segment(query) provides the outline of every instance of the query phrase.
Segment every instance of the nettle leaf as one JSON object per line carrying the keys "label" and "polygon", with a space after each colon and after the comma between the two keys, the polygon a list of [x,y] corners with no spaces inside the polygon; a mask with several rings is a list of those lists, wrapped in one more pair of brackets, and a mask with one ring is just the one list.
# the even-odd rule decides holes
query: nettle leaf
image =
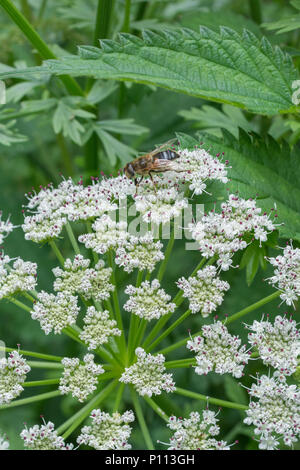
{"label": "nettle leaf", "polygon": [[[293,65],[291,57],[277,47],[273,48],[267,39],[260,40],[250,31],[244,30],[243,36],[228,27],[222,27],[218,33],[205,27],[201,27],[199,32],[187,29],[175,31],[145,31],[142,38],[123,33],[119,35],[118,40],[100,40],[101,47],[83,46],[79,48],[79,56],[67,57],[56,60],[47,60],[42,67],[28,69],[28,73],[41,72],[57,75],[68,74],[74,76],[89,76],[94,78],[137,82],[157,86],[218,102],[228,103],[248,110],[252,112],[268,115],[291,112],[297,110],[291,101],[292,93],[291,83],[298,78],[298,73]],[[17,72],[4,72],[0,78],[16,76]]]}
{"label": "nettle leaf", "polygon": [[300,148],[296,145],[292,151],[286,141],[279,144],[269,135],[265,140],[254,134],[250,136],[241,129],[239,139],[235,139],[232,135],[224,130],[224,137],[220,139],[207,135],[198,136],[212,154],[225,152],[225,157],[232,167],[229,172],[231,180],[226,186],[231,192],[238,191],[241,197],[257,197],[259,208],[268,213],[275,208],[278,213],[279,235],[284,238],[292,238],[300,241]]}

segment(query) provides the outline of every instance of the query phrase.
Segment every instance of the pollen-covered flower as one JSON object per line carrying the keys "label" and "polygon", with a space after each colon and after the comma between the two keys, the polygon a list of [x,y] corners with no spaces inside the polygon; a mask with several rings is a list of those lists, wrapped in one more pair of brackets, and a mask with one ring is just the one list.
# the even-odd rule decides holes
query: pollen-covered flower
{"label": "pollen-covered flower", "polygon": [[105,264],[103,260],[100,260],[95,266],[95,268],[89,268],[90,260],[85,258],[81,255],[76,255],[73,262],[69,259],[66,260],[64,264],[64,269],[57,267],[52,270],[56,278],[54,285],[54,290],[62,292],[69,295],[72,295],[76,293],[82,295],[85,300],[89,300],[93,297],[96,300],[101,300],[108,299],[114,287],[109,281],[112,272],[112,268],[104,268]]}
{"label": "pollen-covered flower", "polygon": [[156,263],[164,259],[164,255],[161,249],[163,245],[160,241],[154,242],[153,236],[150,231],[141,237],[137,237],[131,236],[129,240],[121,247],[116,250],[115,263],[123,268],[127,272],[131,272],[137,268],[141,271],[147,269],[150,273],[154,270]]}
{"label": "pollen-covered flower", "polygon": [[236,196],[231,194],[227,202],[221,204],[221,213],[218,213],[213,210],[209,213],[204,215],[199,222],[188,225],[193,239],[198,242],[200,251],[204,257],[208,258],[218,254],[218,258],[217,264],[224,270],[228,270],[232,262],[231,258],[237,251],[246,248],[247,242],[242,238],[247,234],[251,234],[253,237],[261,242],[266,241],[268,233],[274,230],[275,226],[267,214],[260,215],[262,210],[256,206],[256,201],[251,199],[240,199]]}
{"label": "pollen-covered flower", "polygon": [[59,334],[66,327],[75,323],[80,309],[77,303],[79,299],[75,296],[71,295],[66,295],[60,292],[56,295],[42,291],[38,295],[38,301],[33,305],[33,309],[31,312],[32,319],[39,321],[42,329],[47,335],[53,330],[55,334]]}
{"label": "pollen-covered flower", "polygon": [[23,389],[22,385],[26,379],[26,375],[31,369],[24,358],[20,355],[18,351],[14,351],[9,353],[7,358],[0,358],[0,404],[10,403],[14,399],[22,393]]}
{"label": "pollen-covered flower", "polygon": [[36,263],[26,262],[19,258],[15,260],[12,267],[9,266],[9,258],[4,256],[2,260],[0,271],[0,299],[16,294],[32,290],[35,288],[37,281],[36,282],[37,265]]}
{"label": "pollen-covered flower", "polygon": [[62,394],[66,394],[71,393],[73,397],[78,399],[79,403],[86,400],[88,396],[96,390],[98,381],[98,376],[104,373],[104,369],[101,365],[94,362],[94,354],[86,354],[83,359],[83,363],[80,362],[79,358],[69,358],[65,357],[61,361],[64,367],[64,371],[60,381],[59,389]]}
{"label": "pollen-covered flower", "polygon": [[86,248],[91,248],[95,252],[100,254],[104,254],[110,249],[116,249],[127,241],[129,237],[129,233],[127,231],[127,226],[126,222],[116,222],[111,219],[108,215],[104,215],[99,218],[93,223],[92,227],[94,231],[93,233],[89,233],[79,236],[78,240],[86,246]]}
{"label": "pollen-covered flower", "polygon": [[190,277],[186,279],[183,277],[177,281],[177,286],[183,290],[183,297],[188,298],[189,302],[189,307],[192,313],[201,312],[202,316],[206,317],[211,313],[215,311],[219,305],[223,302],[224,292],[228,290],[230,286],[226,281],[222,281],[217,275],[217,269],[213,266],[208,266],[202,270],[199,270],[194,277]]}
{"label": "pollen-covered flower", "polygon": [[288,305],[294,305],[294,301],[297,301],[300,295],[300,249],[298,248],[293,249],[292,245],[288,245],[283,249],[283,254],[278,256],[275,258],[267,258],[270,263],[275,267],[274,275],[268,279],[269,283],[281,291],[280,298]]}
{"label": "pollen-covered flower", "polygon": [[123,309],[149,321],[153,319],[158,319],[162,316],[174,311],[177,305],[169,302],[172,296],[166,294],[164,290],[160,288],[159,280],[155,279],[150,283],[148,280],[141,283],[140,287],[135,287],[131,285],[127,286],[124,292],[130,296],[129,300],[124,305]]}
{"label": "pollen-covered flower", "polygon": [[127,411],[121,415],[120,413],[116,412],[111,415],[102,411],[99,409],[94,409],[91,413],[92,425],[85,426],[81,429],[81,433],[77,439],[77,443],[87,445],[97,450],[127,450],[131,449],[131,445],[127,442],[131,434],[131,427],[127,424],[134,421],[134,415],[132,411]]}
{"label": "pollen-covered flower", "polygon": [[164,367],[165,358],[162,354],[152,355],[149,352],[148,354],[140,347],[135,350],[137,360],[138,361],[126,369],[119,380],[125,383],[131,383],[135,388],[138,393],[142,396],[146,395],[150,397],[153,395],[160,395],[162,390],[168,392],[175,392],[175,385],[172,374],[165,374],[165,365]]}
{"label": "pollen-covered flower", "polygon": [[63,438],[57,434],[54,428],[54,424],[51,422],[46,423],[44,419],[43,420],[44,424],[40,426],[36,425],[28,429],[27,427],[22,431],[20,435],[24,442],[25,447],[31,450],[73,450],[73,444],[66,444]]}
{"label": "pollen-covered flower", "polygon": [[8,450],[10,445],[8,440],[6,436],[0,434],[0,450]]}
{"label": "pollen-covered flower", "polygon": [[265,375],[257,378],[257,383],[253,383],[249,391],[251,399],[248,410],[246,410],[247,418],[244,419],[244,423],[255,426],[255,434],[259,436],[259,448],[263,449],[272,450],[277,447],[279,439],[283,439],[284,444],[291,447],[300,438],[300,393],[296,385],[287,385],[285,376],[275,372],[272,378]]}
{"label": "pollen-covered flower", "polygon": [[292,375],[296,370],[298,363],[297,359],[300,353],[300,339],[299,332],[296,327],[296,322],[288,319],[286,317],[276,316],[273,324],[268,321],[254,321],[252,325],[247,325],[247,328],[251,330],[248,336],[249,343],[257,349],[261,358],[266,365],[269,365],[279,370],[283,375]]}
{"label": "pollen-covered flower", "polygon": [[97,311],[94,306],[87,307],[86,317],[85,315],[84,320],[85,325],[79,337],[88,345],[88,349],[92,350],[103,344],[108,342],[109,337],[115,335],[120,336],[122,332],[115,326],[117,325],[116,320],[110,319],[109,312],[105,310],[103,311]]}
{"label": "pollen-covered flower", "polygon": [[241,346],[241,341],[239,337],[230,335],[225,325],[222,322],[218,321],[210,325],[204,325],[202,328],[202,335],[188,341],[187,348],[192,351],[197,353],[196,358],[197,365],[195,368],[195,372],[200,375],[205,375],[212,371],[219,374],[230,373],[233,377],[240,378],[243,374],[243,370],[249,359],[249,355],[246,351],[246,345]]}
{"label": "pollen-covered flower", "polygon": [[229,447],[225,441],[217,441],[214,436],[218,435],[220,430],[219,426],[217,424],[218,420],[215,412],[208,410],[203,410],[201,413],[197,412],[191,412],[189,418],[178,418],[172,415],[169,419],[168,427],[173,431],[175,431],[173,435],[170,439],[168,450],[229,450]]}

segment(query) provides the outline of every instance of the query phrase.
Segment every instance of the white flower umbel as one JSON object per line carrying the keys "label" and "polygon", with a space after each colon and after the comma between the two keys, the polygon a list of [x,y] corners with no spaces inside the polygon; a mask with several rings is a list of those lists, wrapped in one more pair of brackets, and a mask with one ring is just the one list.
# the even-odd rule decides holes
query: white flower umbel
{"label": "white flower umbel", "polygon": [[86,317],[85,315],[84,320],[85,325],[79,337],[87,344],[89,350],[94,350],[99,346],[103,344],[108,342],[109,337],[115,335],[120,336],[122,332],[116,326],[117,324],[115,320],[109,318],[109,311],[97,311],[94,306],[90,306],[87,309]]}
{"label": "white flower umbel", "polygon": [[251,199],[247,200],[241,199],[232,194],[226,203],[221,204],[221,213],[216,213],[213,209],[209,214],[205,214],[200,221],[189,225],[189,229],[193,238],[198,242],[200,251],[204,257],[208,258],[217,255],[219,259],[217,262],[221,269],[227,270],[232,263],[231,259],[235,252],[246,248],[247,243],[243,238],[246,234],[251,235],[261,243],[267,240],[268,233],[274,230],[275,226],[266,213],[260,215],[261,209],[256,206],[256,201]]}
{"label": "white flower umbel", "polygon": [[6,257],[7,263],[5,263],[5,256],[2,260],[0,272],[0,299],[14,295],[20,293],[28,291],[35,289],[36,283],[37,264],[30,262],[26,262],[19,258],[15,260],[11,268],[8,263],[10,261],[8,257]]}
{"label": "white flower umbel", "polygon": [[172,296],[166,294],[164,290],[160,288],[159,280],[155,279],[150,283],[148,280],[141,283],[140,287],[135,287],[131,285],[127,286],[124,292],[130,296],[129,300],[124,305],[123,309],[149,321],[153,319],[158,319],[162,316],[174,311],[177,305],[169,302]]}
{"label": "white flower umbel", "polygon": [[106,253],[110,249],[116,249],[121,246],[127,241],[129,237],[129,233],[127,231],[127,226],[126,222],[116,222],[111,219],[108,215],[103,215],[94,222],[92,226],[94,233],[90,233],[79,236],[78,240],[82,243],[88,248],[92,249],[96,253],[102,254]]}
{"label": "white flower umbel", "polygon": [[215,311],[217,307],[223,302],[224,292],[228,290],[230,286],[227,281],[222,281],[217,275],[217,269],[213,266],[208,266],[202,270],[199,270],[195,276],[187,279],[183,277],[177,281],[177,286],[183,290],[183,297],[188,298],[189,302],[189,307],[192,313],[201,312],[202,316],[206,317],[211,313]]}
{"label": "white flower umbel", "polygon": [[54,424],[51,422],[46,423],[43,418],[44,424],[40,426],[36,424],[28,429],[27,427],[22,431],[20,435],[24,442],[25,447],[31,450],[73,450],[73,444],[66,444],[63,438],[57,434],[54,428]]}
{"label": "white flower umbel", "polygon": [[0,405],[3,404],[9,403],[18,396],[20,395],[23,390],[22,385],[26,379],[26,375],[31,369],[24,358],[20,355],[18,351],[14,351],[9,353],[7,358],[0,358]]}
{"label": "white flower umbel", "polygon": [[134,415],[132,411],[126,411],[122,416],[120,413],[116,412],[111,415],[102,411],[99,409],[94,409],[91,413],[92,424],[88,426],[84,426],[81,430],[81,433],[77,439],[77,443],[87,445],[97,450],[127,450],[131,449],[131,445],[127,442],[131,434],[131,427],[127,424],[134,421]]}
{"label": "white flower umbel", "polygon": [[160,241],[154,242],[153,235],[149,232],[141,237],[137,237],[131,236],[124,246],[117,249],[115,259],[115,263],[123,268],[127,272],[131,272],[135,269],[153,271],[156,264],[164,258],[164,255],[161,249],[163,245]]}
{"label": "white flower umbel", "polygon": [[60,381],[59,389],[62,394],[66,394],[71,393],[73,397],[78,399],[79,403],[86,400],[88,396],[96,390],[98,381],[98,376],[104,373],[104,369],[101,365],[94,363],[94,354],[86,354],[83,359],[84,364],[80,363],[79,358],[63,358],[61,362],[64,366],[64,371]]}
{"label": "white flower umbel", "polygon": [[5,238],[16,228],[9,219],[9,217],[6,221],[2,220],[2,211],[0,211],[0,245],[2,245],[4,241]]}
{"label": "white flower umbel", "polygon": [[202,335],[188,341],[187,348],[192,351],[197,353],[196,358],[197,365],[195,368],[195,372],[200,375],[205,375],[212,371],[219,374],[230,373],[233,377],[240,378],[243,374],[243,370],[249,359],[249,355],[246,351],[246,345],[241,346],[241,340],[236,336],[230,335],[225,325],[222,322],[218,321],[210,325],[204,325],[202,328]]}
{"label": "white flower umbel", "polygon": [[296,322],[291,319],[287,319],[286,317],[276,316],[273,324],[269,321],[254,321],[252,325],[246,325],[249,330],[251,330],[248,336],[249,343],[257,349],[260,357],[266,365],[269,365],[279,370],[283,375],[292,375],[296,370],[298,363],[297,359],[300,353],[300,340],[299,331],[296,326]]}
{"label": "white flower umbel", "polygon": [[22,228],[25,234],[25,239],[38,243],[46,242],[58,237],[60,234],[67,221],[65,217],[58,215],[57,216],[50,213],[38,213],[30,216],[26,216],[23,223]]}
{"label": "white flower umbel", "polygon": [[[291,446],[300,438],[300,393],[296,385],[287,385],[285,377],[276,372],[272,377],[262,376],[257,378],[257,383],[253,383],[249,391],[251,399],[248,410],[246,410],[247,418],[244,419],[244,423],[255,426],[255,434],[259,436],[259,448],[263,449],[272,450],[277,447],[279,439],[283,439],[284,445]],[[258,398],[258,402],[253,400]]]}
{"label": "white flower umbel", "polygon": [[6,436],[0,434],[0,451],[3,450],[8,450],[10,445],[8,440]]}
{"label": "white flower umbel", "polygon": [[92,298],[99,301],[110,298],[110,292],[115,288],[109,281],[112,272],[112,268],[104,268],[105,264],[103,260],[100,260],[95,266],[95,268],[89,268],[90,260],[85,258],[81,255],[76,255],[73,262],[69,259],[66,260],[64,264],[64,269],[57,267],[53,269],[53,272],[56,277],[54,284],[54,290],[62,292],[68,295],[72,295],[77,293],[83,296],[86,301]]}
{"label": "white flower umbel", "polygon": [[123,174],[116,177],[106,178],[102,178],[99,184],[101,190],[106,197],[117,201],[125,199],[129,196],[133,196],[136,192],[136,187],[133,180],[126,177],[127,176]]}
{"label": "white flower umbel", "polygon": [[125,368],[125,371],[119,380],[125,383],[131,383],[135,388],[138,393],[142,396],[146,395],[150,397],[153,395],[160,395],[162,391],[171,392],[175,392],[175,385],[172,374],[165,374],[164,371],[166,370],[164,365],[165,357],[161,354],[154,355],[148,354],[140,347],[135,350],[137,360],[138,361],[128,368]]}
{"label": "white flower umbel", "polygon": [[60,334],[64,328],[75,323],[80,309],[77,303],[79,299],[75,296],[71,295],[66,295],[60,292],[56,295],[42,291],[38,295],[38,301],[33,305],[33,309],[31,312],[32,319],[39,321],[42,329],[47,335],[53,330],[55,334]]}
{"label": "white flower umbel", "polygon": [[275,267],[274,275],[268,279],[268,282],[281,291],[280,298],[288,305],[294,305],[294,302],[297,301],[300,295],[300,249],[298,248],[293,249],[292,245],[288,245],[283,249],[283,254],[278,256],[275,258],[267,258],[270,263]]}
{"label": "white flower umbel", "polygon": [[173,435],[170,439],[168,450],[229,450],[228,444],[224,441],[217,441],[214,436],[219,434],[220,429],[217,423],[216,413],[209,410],[203,410],[201,413],[197,412],[191,412],[189,418],[178,418],[174,416],[171,416],[167,425],[172,431],[175,431]]}

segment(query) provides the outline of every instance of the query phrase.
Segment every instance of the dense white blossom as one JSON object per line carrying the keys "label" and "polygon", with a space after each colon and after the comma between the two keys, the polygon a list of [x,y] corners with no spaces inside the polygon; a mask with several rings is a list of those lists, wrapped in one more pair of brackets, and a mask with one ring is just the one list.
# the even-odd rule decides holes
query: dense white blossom
{"label": "dense white blossom", "polygon": [[275,267],[274,275],[268,279],[269,283],[276,287],[281,291],[280,298],[288,305],[294,305],[294,302],[297,301],[300,295],[300,249],[298,248],[293,249],[292,245],[288,245],[283,249],[283,254],[273,258],[267,258],[270,263]]}
{"label": "dense white blossom", "polygon": [[194,277],[190,277],[186,280],[184,277],[180,278],[177,282],[178,287],[183,290],[183,297],[188,298],[189,302],[189,307],[192,313],[201,312],[202,316],[206,317],[211,313],[215,311],[219,305],[223,302],[224,292],[228,290],[230,286],[227,281],[222,281],[217,275],[217,269],[213,266],[208,266],[203,269],[198,271]]}
{"label": "dense white blossom", "polygon": [[0,267],[0,299],[7,297],[20,293],[32,290],[35,288],[37,282],[36,279],[37,268],[37,264],[28,261],[26,262],[19,258],[15,260],[12,267],[8,264],[10,260],[9,258],[4,256],[2,260]]}
{"label": "dense white blossom", "polygon": [[269,450],[276,449],[280,438],[288,446],[292,446],[300,438],[300,392],[296,385],[287,385],[285,376],[275,372],[272,378],[265,375],[257,378],[257,383],[253,383],[249,391],[251,399],[248,410],[246,410],[247,418],[244,419],[244,423],[255,426],[255,433],[259,438],[259,448]]}
{"label": "dense white blossom", "polygon": [[113,200],[121,200],[125,199],[129,196],[133,196],[136,192],[136,187],[133,180],[126,177],[127,176],[123,174],[116,177],[106,178],[102,178],[99,185],[104,194],[107,198],[111,198]]}
{"label": "dense white blossom", "polygon": [[241,339],[237,336],[230,335],[225,325],[222,322],[218,321],[210,325],[204,325],[202,328],[202,334],[192,339],[187,342],[187,348],[193,352],[197,353],[196,358],[197,365],[195,368],[195,372],[200,375],[206,374],[213,371],[219,374],[230,373],[233,377],[240,378],[243,374],[243,370],[249,359],[249,355],[246,351],[246,345],[241,346]]}
{"label": "dense white blossom", "polygon": [[108,342],[109,337],[115,335],[120,336],[122,332],[115,326],[117,325],[116,320],[110,319],[109,312],[105,310],[103,311],[97,311],[94,306],[87,307],[87,312],[84,318],[84,326],[82,331],[79,336],[87,345],[88,343],[88,349],[92,350],[103,344]]}
{"label": "dense white blossom", "polygon": [[81,429],[81,433],[77,439],[77,443],[87,445],[97,450],[127,450],[131,449],[131,445],[127,442],[131,433],[131,427],[127,424],[134,421],[134,415],[132,411],[127,411],[121,415],[120,413],[116,412],[111,415],[102,411],[99,409],[94,409],[91,413],[92,425],[85,426]]}
{"label": "dense white blossom", "polygon": [[63,375],[60,380],[59,391],[60,389],[61,394],[66,394],[71,393],[73,397],[78,399],[79,403],[85,401],[89,395],[97,389],[98,376],[104,373],[104,369],[101,365],[94,362],[94,354],[86,354],[83,359],[83,363],[80,362],[79,358],[69,358],[65,357],[61,361],[64,367]]}
{"label": "dense white blossom", "polygon": [[50,420],[47,424],[43,419],[44,424],[40,426],[36,424],[28,429],[26,425],[25,428],[20,435],[24,442],[24,446],[31,450],[73,450],[73,444],[66,444],[63,438],[57,434],[54,428],[54,424]]}
{"label": "dense white blossom", "polygon": [[138,393],[142,396],[146,395],[150,397],[153,395],[160,395],[162,390],[168,392],[175,392],[175,385],[172,374],[165,374],[165,365],[164,367],[165,358],[162,354],[152,355],[149,352],[148,354],[140,347],[135,350],[137,361],[131,367],[127,367],[119,380],[125,383],[129,383],[133,385]]}
{"label": "dense white blossom", "polygon": [[176,304],[169,302],[172,296],[166,294],[164,290],[160,288],[160,282],[156,278],[152,282],[146,281],[142,282],[140,286],[136,287],[128,285],[124,292],[130,296],[129,300],[124,305],[123,309],[149,321],[153,319],[158,319],[162,316],[174,311],[176,307]]}
{"label": "dense white blossom", "polygon": [[18,396],[20,395],[23,390],[22,385],[26,379],[26,376],[31,369],[24,358],[20,355],[18,351],[14,351],[9,353],[7,358],[4,357],[0,359],[0,405],[3,404],[9,403]]}
{"label": "dense white blossom", "polygon": [[170,440],[168,450],[229,450],[228,444],[224,441],[216,441],[215,436],[219,434],[220,429],[217,423],[216,413],[209,410],[203,410],[201,413],[197,412],[191,412],[189,418],[178,418],[172,415],[169,419],[168,427],[173,431],[175,431]]}
{"label": "dense white blossom", "polygon": [[59,334],[66,327],[75,323],[80,309],[78,305],[78,297],[71,295],[66,295],[60,292],[56,295],[42,291],[38,295],[38,301],[33,305],[33,309],[31,312],[32,319],[39,321],[42,329],[47,335],[53,330],[55,334]]}
{"label": "dense white blossom", "polygon": [[260,357],[266,365],[269,365],[279,370],[281,374],[289,375],[293,374],[296,370],[298,363],[297,359],[300,353],[300,340],[299,331],[296,327],[296,323],[294,320],[279,316],[276,316],[273,324],[269,321],[254,321],[252,325],[247,325],[247,328],[251,330],[248,336],[249,343],[257,349]]}
{"label": "dense white blossom", "polygon": [[36,213],[36,214],[25,217],[22,227],[25,234],[25,239],[33,241],[37,243],[45,242],[55,238],[59,236],[63,228],[67,222],[67,220],[65,217],[52,215],[51,213]]}
{"label": "dense white blossom", "polygon": [[129,240],[121,247],[116,250],[115,263],[123,268],[127,272],[131,272],[137,268],[141,271],[146,269],[151,273],[154,269],[156,264],[164,258],[164,255],[161,249],[163,245],[160,241],[154,242],[153,236],[150,231],[143,236],[140,237],[130,236]]}

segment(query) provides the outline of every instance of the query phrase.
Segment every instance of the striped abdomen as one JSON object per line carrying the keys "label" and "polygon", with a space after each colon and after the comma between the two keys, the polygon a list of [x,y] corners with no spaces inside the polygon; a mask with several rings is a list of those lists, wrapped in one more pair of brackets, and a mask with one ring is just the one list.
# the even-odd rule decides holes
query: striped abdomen
{"label": "striped abdomen", "polygon": [[156,159],[163,160],[173,160],[177,158],[179,158],[179,154],[172,150],[169,149],[156,153],[152,158],[153,163]]}

